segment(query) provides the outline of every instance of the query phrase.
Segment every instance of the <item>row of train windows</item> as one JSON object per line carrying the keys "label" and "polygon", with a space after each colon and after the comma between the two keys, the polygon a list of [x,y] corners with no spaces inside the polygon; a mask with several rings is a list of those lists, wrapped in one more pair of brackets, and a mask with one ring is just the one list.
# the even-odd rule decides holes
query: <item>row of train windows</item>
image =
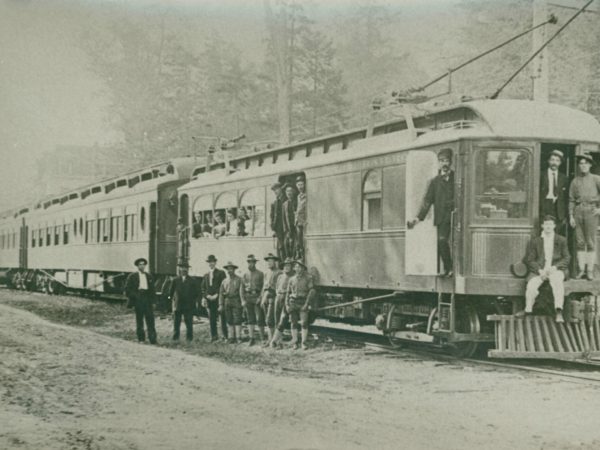
{"label": "row of train windows", "polygon": [[15,232],[11,233],[4,233],[0,234],[0,249],[9,249],[16,248],[17,246],[17,234],[18,233]]}
{"label": "row of train windows", "polygon": [[[123,216],[118,216],[84,221],[81,219],[78,225],[77,221],[73,221],[73,226],[67,224],[37,229],[31,231],[31,247],[39,247],[55,245],[65,245],[69,244],[72,235],[73,239],[78,237],[80,242],[89,243],[122,242],[132,241],[136,239],[138,226],[137,214],[130,214]],[[144,226],[143,220],[140,225],[143,232]]]}

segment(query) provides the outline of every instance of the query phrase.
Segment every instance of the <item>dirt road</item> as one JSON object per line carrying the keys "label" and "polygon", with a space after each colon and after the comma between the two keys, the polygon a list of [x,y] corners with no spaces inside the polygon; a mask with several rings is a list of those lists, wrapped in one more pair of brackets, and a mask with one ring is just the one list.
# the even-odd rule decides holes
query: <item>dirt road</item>
{"label": "dirt road", "polygon": [[[21,309],[13,294],[3,291],[0,295],[0,449],[242,449],[453,449],[600,448],[600,428],[598,424],[598,399],[600,386],[537,375],[426,361],[413,357],[387,357],[355,349],[314,349],[297,357],[291,349],[276,353],[277,369],[257,370],[238,363],[228,363],[168,347],[144,345],[105,334],[109,326],[89,328],[54,323]],[[269,359],[270,350],[238,348],[234,351]],[[158,331],[163,341],[167,339],[168,325],[166,321]],[[131,316],[119,317],[119,326],[131,325]],[[284,365],[293,358],[301,362],[287,370]],[[40,295],[36,301],[49,302]]]}

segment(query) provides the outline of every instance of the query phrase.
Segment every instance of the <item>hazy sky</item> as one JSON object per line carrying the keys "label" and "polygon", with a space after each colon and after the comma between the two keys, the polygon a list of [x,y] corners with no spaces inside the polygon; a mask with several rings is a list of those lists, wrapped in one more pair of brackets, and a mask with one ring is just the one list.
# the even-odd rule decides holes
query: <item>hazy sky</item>
{"label": "hazy sky", "polygon": [[[205,35],[216,32],[238,45],[249,60],[260,60],[264,55],[264,41],[263,0],[178,0],[165,2],[146,0],[129,1],[55,0],[0,0],[0,150],[2,157],[0,168],[0,210],[13,197],[26,190],[35,171],[35,162],[41,154],[59,145],[109,143],[120,139],[106,123],[106,108],[109,100],[103,91],[102,82],[89,72],[87,58],[79,45],[82,32],[105,19],[111,8],[126,8],[134,16],[168,6],[170,27],[181,31],[182,38],[200,43]],[[411,42],[428,40],[438,53],[438,60],[448,55],[444,48],[452,39],[452,30],[460,25],[456,5],[461,0],[396,0],[383,3],[400,12],[404,21],[400,36],[406,36],[406,50],[411,50]],[[309,3],[308,13],[319,21],[326,22],[365,1],[328,0]],[[425,62],[424,69],[433,72],[438,70]],[[579,4],[574,0],[564,0],[564,3]]]}

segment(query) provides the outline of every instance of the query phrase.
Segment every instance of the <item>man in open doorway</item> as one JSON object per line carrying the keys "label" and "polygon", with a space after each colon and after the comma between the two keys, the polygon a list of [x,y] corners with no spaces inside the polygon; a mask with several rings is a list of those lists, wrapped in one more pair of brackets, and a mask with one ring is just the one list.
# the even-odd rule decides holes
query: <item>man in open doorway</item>
{"label": "man in open doorway", "polygon": [[437,228],[437,242],[438,254],[443,263],[444,269],[439,276],[449,277],[453,277],[453,267],[451,250],[450,246],[451,226],[451,218],[454,207],[454,172],[452,169],[452,149],[446,148],[441,150],[438,154],[439,171],[438,175],[431,180],[424,198],[422,206],[416,218],[407,224],[411,228],[424,220],[428,213],[431,206],[434,205],[434,224]]}
{"label": "man in open doorway", "polygon": [[558,171],[564,159],[564,154],[560,151],[555,149],[551,151],[548,160],[548,165],[547,170],[541,175],[540,203],[541,207],[541,218],[550,215],[556,218],[556,231],[560,234],[564,234],[564,227],[567,216],[568,206],[568,181],[566,176]]}

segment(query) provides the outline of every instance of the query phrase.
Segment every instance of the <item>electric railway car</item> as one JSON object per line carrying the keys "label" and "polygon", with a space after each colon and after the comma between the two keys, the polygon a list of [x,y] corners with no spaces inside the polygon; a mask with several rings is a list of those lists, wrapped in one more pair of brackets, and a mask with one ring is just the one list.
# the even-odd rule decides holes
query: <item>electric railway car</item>
{"label": "electric railway car", "polygon": [[[487,314],[511,314],[523,297],[526,279],[511,268],[523,259],[529,239],[539,231],[539,178],[551,150],[558,149],[566,156],[561,169],[570,177],[575,176],[575,156],[588,151],[600,164],[600,124],[587,113],[552,104],[512,100],[477,100],[432,110],[419,115],[278,148],[243,155],[198,168],[193,158],[174,160],[76,190],[0,216],[0,272],[15,286],[28,289],[45,289],[52,292],[71,288],[87,292],[121,293],[125,274],[132,270],[132,260],[143,255],[150,260],[150,270],[159,275],[159,285],[175,273],[177,258],[190,261],[193,276],[205,273],[205,258],[212,253],[222,262],[231,260],[243,268],[247,254],[264,255],[275,250],[276,243],[269,225],[270,208],[274,197],[269,187],[275,182],[292,182],[299,175],[306,177],[308,217],[304,245],[306,262],[315,279],[318,292],[318,313],[324,318],[376,325],[394,342],[409,340],[444,346],[463,356],[472,354],[480,344],[499,342],[493,323],[486,320]],[[431,213],[412,230],[406,225],[418,212],[430,179],[437,174],[437,151],[451,148],[455,175],[455,209],[452,215],[453,278],[439,277],[436,230]],[[210,233],[196,232],[202,221],[241,206],[249,214],[244,235],[215,237]],[[565,285],[569,300],[594,297],[600,292],[600,281],[568,280]],[[178,219],[188,226],[177,228]]]}
{"label": "electric railway car", "polygon": [[[563,168],[570,177],[574,176],[576,154],[586,151],[600,159],[600,124],[587,113],[552,104],[511,100],[478,100],[460,104],[402,120],[231,159],[227,166],[199,174],[189,183],[179,187],[180,217],[193,229],[196,218],[217,216],[228,210],[243,207],[252,213],[252,232],[245,236],[210,237],[208,233],[195,234],[189,241],[189,261],[196,276],[204,272],[206,256],[213,253],[222,262],[231,260],[243,268],[247,254],[264,255],[275,250],[275,241],[269,226],[269,209],[274,197],[269,187],[275,182],[292,182],[300,174],[306,178],[308,222],[304,244],[307,265],[318,283],[319,313],[326,318],[376,324],[395,342],[410,340],[446,346],[462,355],[471,355],[480,344],[495,341],[493,324],[486,321],[486,314],[512,312],[513,303],[523,299],[526,280],[513,274],[512,266],[523,259],[529,239],[538,231],[540,173],[551,150],[559,149],[566,155]],[[452,217],[453,278],[439,278],[436,231],[431,210],[426,220],[410,230],[406,223],[417,215],[430,179],[437,174],[437,151],[452,148],[455,174],[455,208]],[[599,282],[569,281],[565,285],[570,298],[598,293]]]}
{"label": "electric railway car", "polygon": [[133,259],[145,256],[149,261],[150,270],[158,275],[159,284],[176,272],[177,234],[177,186],[189,181],[195,162],[194,158],[181,158],[148,167],[44,200],[27,208],[5,214],[0,219],[0,268],[5,279],[14,286],[30,290],[45,290],[51,293],[73,290],[91,293],[121,294],[125,277],[133,268]]}

